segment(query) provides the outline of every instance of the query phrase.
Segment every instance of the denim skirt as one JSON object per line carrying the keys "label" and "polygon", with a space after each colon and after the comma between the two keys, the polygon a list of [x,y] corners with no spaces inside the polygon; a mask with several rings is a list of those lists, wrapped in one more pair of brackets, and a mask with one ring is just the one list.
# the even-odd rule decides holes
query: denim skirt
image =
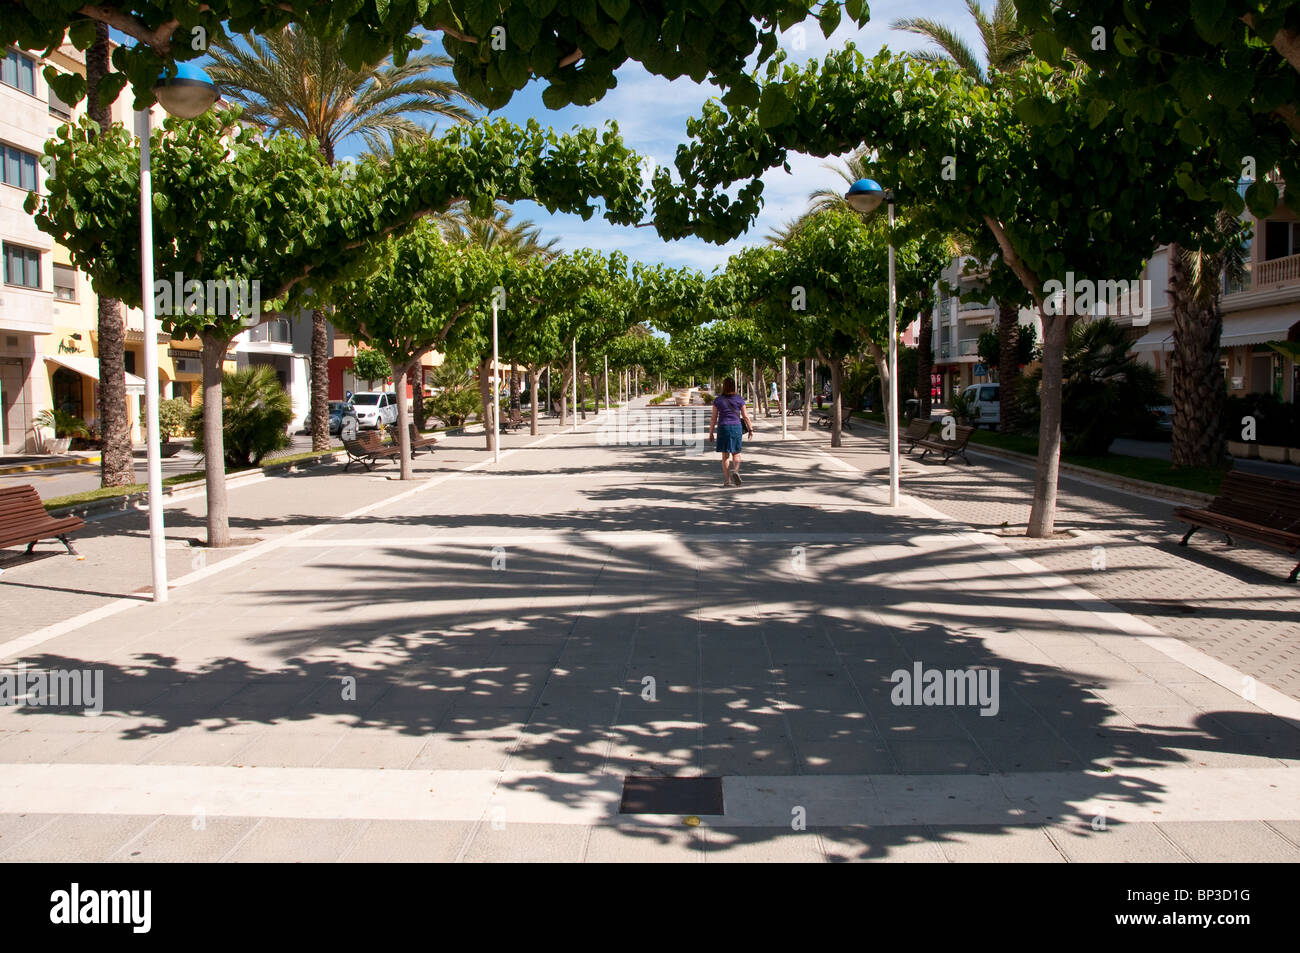
{"label": "denim skirt", "polygon": [[739,424],[718,425],[716,441],[716,451],[729,454],[733,454],[742,452],[743,436],[743,427]]}

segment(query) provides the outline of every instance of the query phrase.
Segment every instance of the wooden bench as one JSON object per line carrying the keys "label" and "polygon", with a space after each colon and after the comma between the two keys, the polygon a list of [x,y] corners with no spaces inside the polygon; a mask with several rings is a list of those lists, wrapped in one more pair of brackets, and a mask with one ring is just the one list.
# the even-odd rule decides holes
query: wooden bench
{"label": "wooden bench", "polygon": [[[832,419],[829,409],[818,413],[815,422],[820,426],[830,427]],[[850,422],[852,413],[852,408],[845,408],[842,417],[841,426],[843,430],[851,430]]]}
{"label": "wooden bench", "polygon": [[26,543],[28,554],[32,552],[37,542],[43,539],[57,538],[64,544],[69,554],[78,555],[66,535],[84,527],[84,521],[80,517],[70,516],[61,519],[52,517],[44,508],[37,490],[31,484],[0,488],[0,549]]}
{"label": "wooden bench", "polygon": [[419,449],[427,449],[431,452],[439,441],[437,437],[430,435],[426,436],[418,432],[413,422],[408,424],[408,432],[410,441],[412,458]]}
{"label": "wooden bench", "polygon": [[519,429],[524,426],[524,420],[521,412],[519,408],[512,408],[508,416],[502,418],[500,422],[501,431],[505,432]]}
{"label": "wooden bench", "polygon": [[[1195,531],[1201,528],[1209,528],[1223,532],[1231,546],[1234,536],[1251,540],[1293,555],[1300,551],[1300,483],[1231,470],[1225,477],[1215,498],[1205,509],[1182,507],[1175,509],[1174,516],[1190,526],[1179,545],[1186,546]],[[1294,583],[1300,573],[1300,562],[1288,575],[1288,581]]]}
{"label": "wooden bench", "polygon": [[930,452],[943,453],[943,463],[947,463],[950,457],[954,455],[961,456],[969,466],[970,462],[965,452],[968,441],[975,428],[971,426],[956,426],[953,441],[944,440],[940,437],[924,437],[916,441],[915,445],[924,448],[921,460]]}
{"label": "wooden bench", "polygon": [[918,443],[928,437],[933,426],[933,422],[927,419],[915,418],[909,422],[907,429],[900,439],[900,445],[903,440],[908,442],[906,452],[910,454]]}
{"label": "wooden bench", "polygon": [[383,445],[379,430],[359,432],[355,440],[344,440],[343,444],[349,458],[344,468],[345,473],[353,463],[360,463],[369,470],[382,460],[398,457],[402,451],[398,445]]}

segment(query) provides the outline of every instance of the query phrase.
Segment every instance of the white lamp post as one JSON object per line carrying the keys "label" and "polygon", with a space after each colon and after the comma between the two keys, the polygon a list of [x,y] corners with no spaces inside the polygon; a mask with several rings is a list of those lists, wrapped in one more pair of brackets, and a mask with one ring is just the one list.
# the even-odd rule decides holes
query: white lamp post
{"label": "white lamp post", "polygon": [[572,393],[573,426],[576,430],[577,424],[577,395],[578,391],[577,384],[576,340],[576,336],[572,342],[572,383],[571,387]]}
{"label": "white lamp post", "polygon": [[889,240],[888,253],[889,344],[888,359],[889,390],[887,402],[887,417],[889,452],[889,507],[897,507],[899,502],[899,467],[897,399],[898,395],[897,374],[897,331],[895,273],[895,251],[892,239],[894,220],[894,193],[884,189],[872,179],[860,179],[853,183],[845,195],[846,202],[856,210],[865,213],[874,210],[884,201],[888,207]]}
{"label": "white lamp post", "polygon": [[493,383],[493,405],[491,417],[494,430],[492,440],[494,463],[499,462],[499,443],[501,431],[499,424],[500,404],[500,384],[498,338],[498,308],[499,300],[498,295],[494,290],[492,302],[492,338],[493,356],[492,361]]}
{"label": "white lamp post", "polygon": [[786,416],[787,410],[787,362],[785,350],[785,344],[782,345],[781,369],[781,379],[780,410],[782,421],[782,440],[788,439],[788,432]]}
{"label": "white lamp post", "polygon": [[[157,324],[154,306],[154,280],[151,165],[151,112],[147,109],[135,111],[136,130],[140,140],[141,269],[146,413],[146,438],[151,566],[154,602],[167,602],[167,577],[162,493],[159,412],[157,340]],[[176,75],[161,77],[154,91],[158,102],[169,114],[183,118],[195,118],[209,109],[218,100],[218,92],[205,73],[197,67],[183,63],[177,64]]]}

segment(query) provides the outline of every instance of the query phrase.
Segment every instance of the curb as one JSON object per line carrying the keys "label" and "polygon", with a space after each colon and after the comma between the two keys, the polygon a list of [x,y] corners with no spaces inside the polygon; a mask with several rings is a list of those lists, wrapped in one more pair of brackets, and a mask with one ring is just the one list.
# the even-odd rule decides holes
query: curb
{"label": "curb", "polygon": [[101,455],[96,455],[29,464],[20,464],[0,466],[0,475],[37,471],[47,469],[77,466],[99,465],[101,461]]}
{"label": "curb", "polygon": [[[52,517],[59,518],[74,515],[84,519],[95,516],[109,517],[138,509],[135,504],[147,501],[148,490],[63,507],[47,510]],[[329,463],[335,463],[343,458],[343,450],[326,452],[316,456],[286,463],[272,464],[239,473],[227,475],[226,486],[231,487],[259,481],[272,476]],[[163,487],[164,497],[179,499],[197,492],[205,492],[207,480],[200,479]]]}
{"label": "curb", "polygon": [[[1124,477],[1062,461],[1059,465],[1061,474],[1077,477],[1086,481],[1142,495],[1159,498],[1171,502],[1201,506],[1206,506],[1216,498],[1212,495],[1133,478]],[[967,446],[967,453],[974,456],[1000,458],[1030,467],[1037,467],[1037,458],[1027,454],[984,445]],[[870,427],[884,433],[888,432],[886,426],[868,419],[857,418]]]}

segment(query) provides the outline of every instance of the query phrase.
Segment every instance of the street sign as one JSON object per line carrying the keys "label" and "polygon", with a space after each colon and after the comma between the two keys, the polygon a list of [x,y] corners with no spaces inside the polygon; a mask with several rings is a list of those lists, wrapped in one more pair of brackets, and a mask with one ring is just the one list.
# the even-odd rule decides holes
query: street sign
{"label": "street sign", "polygon": [[987,376],[986,368],[984,364],[975,364],[973,368],[973,374],[976,376]]}

